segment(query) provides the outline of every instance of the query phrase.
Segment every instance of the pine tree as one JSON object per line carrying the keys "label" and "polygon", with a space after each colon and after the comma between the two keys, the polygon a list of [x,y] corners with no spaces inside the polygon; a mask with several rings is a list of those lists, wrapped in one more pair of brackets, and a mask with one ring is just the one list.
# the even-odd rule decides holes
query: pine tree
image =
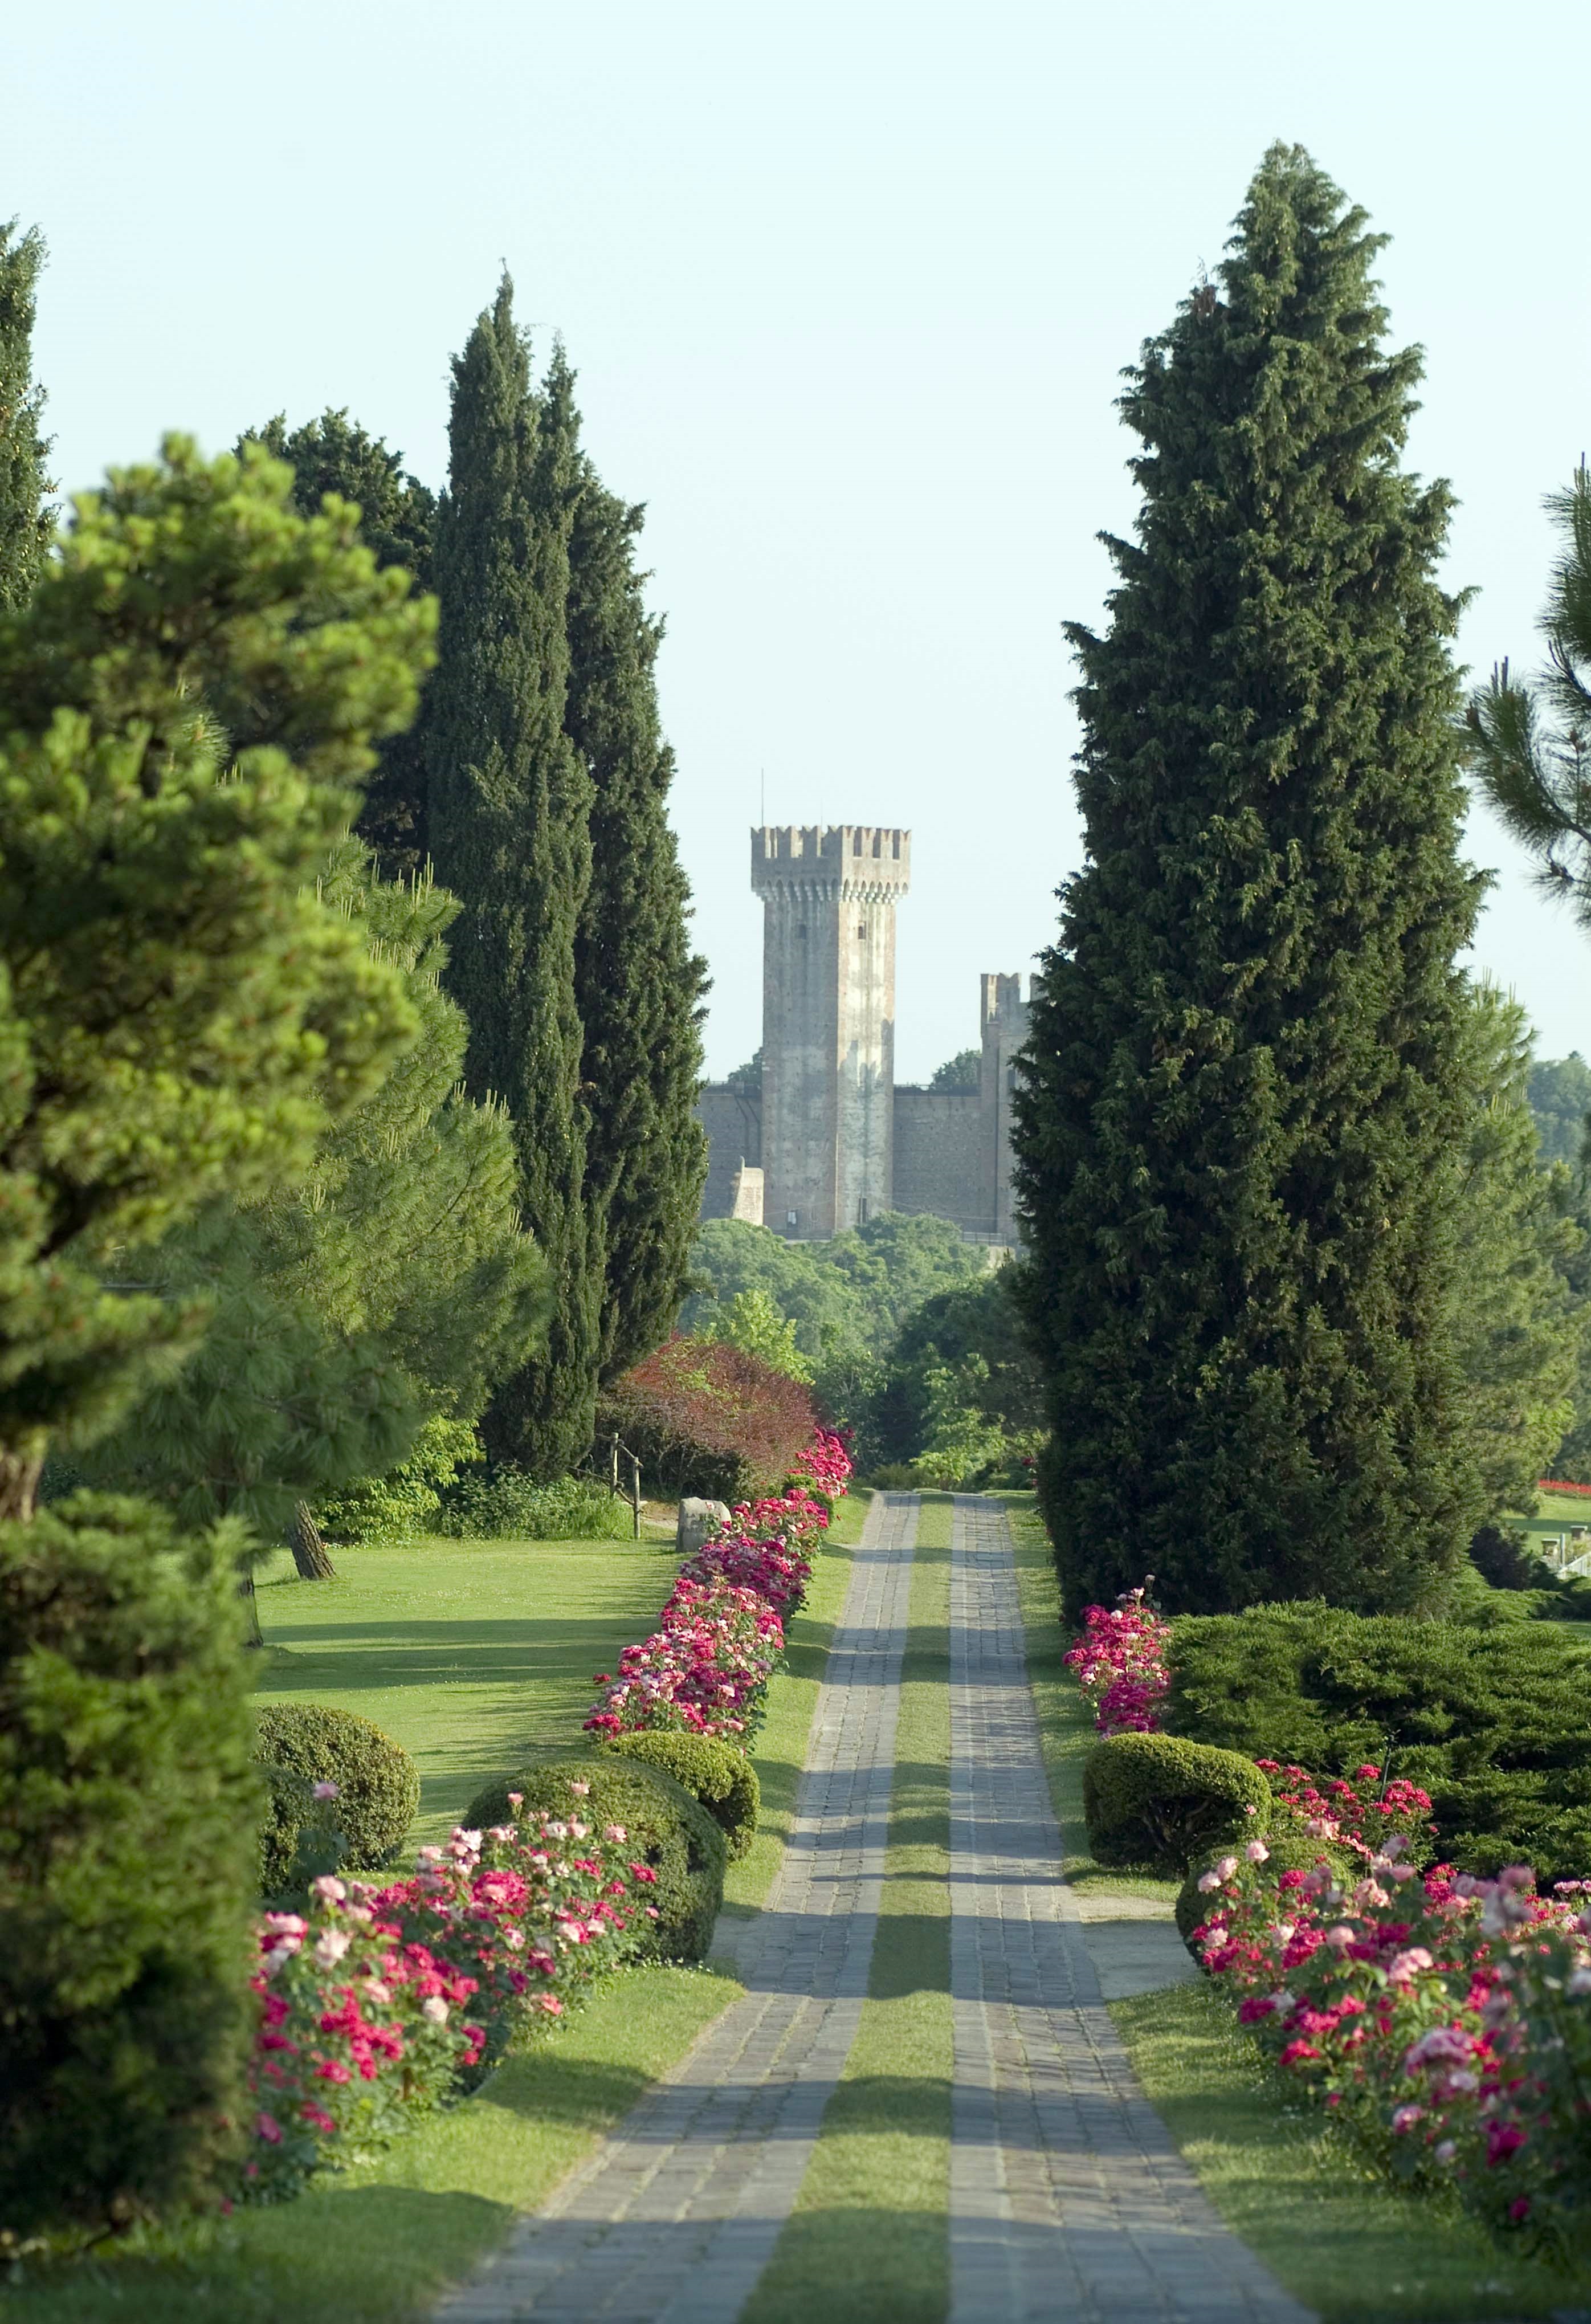
{"label": "pine tree", "polygon": [[259,455],[207,464],[174,437],[160,466],[114,473],[106,492],[79,501],[75,522],[21,610],[0,617],[0,689],[8,727],[0,752],[0,1517],[29,1520],[51,1434],[103,1431],[136,1394],[151,1366],[189,1344],[203,1318],[101,1273],[110,1253],[161,1235],[220,1193],[258,1197],[305,1166],[327,1123],[367,1097],[417,1029],[399,978],[313,890],[315,872],[352,814],[373,741],[413,715],[419,676],[429,664],[433,607],[410,602],[403,576],[378,574],[345,517],[300,520],[286,503],[286,473]]}
{"label": "pine tree", "polygon": [[571,381],[557,359],[539,396],[531,392],[528,343],[513,323],[511,285],[505,275],[492,309],[481,317],[454,369],[449,487],[439,512],[436,567],[442,606],[439,660],[428,706],[431,844],[439,876],[463,903],[448,982],[471,1027],[466,1083],[476,1098],[499,1097],[516,1125],[523,1215],[548,1262],[553,1306],[547,1353],[500,1389],[485,1423],[492,1450],[545,1478],[566,1471],[589,1450],[593,1429],[601,1323],[602,1245],[584,1198],[588,1113],[582,1084],[583,1037],[575,988],[575,943],[591,875],[591,781],[567,736],[569,544],[578,489]]}
{"label": "pine tree", "polygon": [[633,551],[645,512],[606,492],[585,459],[570,543],[568,734],[592,780],[592,879],[578,927],[575,982],[584,1041],[583,1074],[589,1114],[585,1201],[605,1257],[600,1333],[600,1376],[610,1381],[659,1343],[671,1329],[689,1286],[691,1249],[706,1166],[705,1139],[694,1110],[702,1071],[700,1024],[706,964],[689,948],[689,891],[666,810],[675,759],[660,731],[654,669],[663,625],[646,612]]}
{"label": "pine tree", "polygon": [[1452,964],[1474,922],[1477,885],[1458,862],[1452,601],[1437,585],[1450,494],[1400,471],[1420,355],[1387,352],[1371,266],[1381,240],[1300,149],[1274,146],[1260,166],[1217,281],[1202,282],[1130,374],[1122,410],[1143,443],[1136,542],[1108,542],[1117,573],[1105,633],[1069,631],[1081,666],[1079,785],[1088,844],[1035,1003],[1016,1122],[1020,1186],[1031,1250],[1022,1289],[1055,1428],[1042,1487],[1067,1602],[1109,1598],[1152,1571],[1169,1606],[1203,1610],[1314,1594],[1362,1609],[1412,1607],[1438,1597],[1482,1506],[1451,1329],[1454,1199],[1467,1124],[1463,985]]}
{"label": "pine tree", "polygon": [[302,1180],[252,1204],[220,1203],[152,1251],[127,1254],[124,1268],[177,1305],[205,1301],[210,1316],[199,1350],[178,1373],[151,1388],[119,1430],[78,1458],[90,1482],[147,1495],[195,1527],[225,1515],[244,1517],[268,1540],[305,1526],[301,1504],[406,1461],[428,1419],[477,1419],[496,1380],[522,1363],[544,1328],[544,1265],[519,1222],[512,1129],[500,1107],[474,1105],[456,1092],[467,1037],[461,1011],[438,990],[454,899],[428,881],[382,882],[358,842],[340,844],[318,888],[326,908],[361,928],[371,955],[400,972],[419,1034],[379,1090],[325,1134]]}
{"label": "pine tree", "polygon": [[[294,502],[305,516],[317,515],[327,493],[356,504],[360,512],[359,539],[373,552],[379,567],[399,567],[411,575],[417,591],[432,588],[437,496],[402,468],[402,456],[351,420],[346,410],[331,410],[290,433],[281,414],[242,441],[258,441],[294,470]],[[427,862],[426,755],[422,712],[411,726],[382,742],[375,769],[366,783],[355,829],[376,852],[381,872],[388,880],[421,873]]]}
{"label": "pine tree", "polygon": [[44,257],[43,243],[35,230],[18,237],[15,220],[0,225],[0,613],[22,605],[31,594],[49,541],[51,523],[41,504],[50,488],[44,466],[50,447],[38,430],[43,394],[32,381],[32,346],[37,280]]}

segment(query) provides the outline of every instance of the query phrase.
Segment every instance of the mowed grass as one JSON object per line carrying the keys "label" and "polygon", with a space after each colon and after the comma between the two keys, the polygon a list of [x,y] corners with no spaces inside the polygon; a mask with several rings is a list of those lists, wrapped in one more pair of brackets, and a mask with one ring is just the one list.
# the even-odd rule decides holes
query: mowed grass
{"label": "mowed grass", "polygon": [[336,1580],[299,1582],[285,1555],[268,1567],[257,1597],[268,1650],[261,1658],[257,1700],[328,1703],[370,1719],[415,1757],[422,1792],[410,1845],[442,1840],[484,1784],[534,1759],[586,1747],[581,1723],[593,1698],[593,1674],[613,1669],[621,1646],[649,1633],[674,1580],[673,1542],[461,1542],[427,1537],[397,1547],[338,1549]]}
{"label": "mowed grass", "polygon": [[946,1496],[924,1499],[912,1572],[881,1912],[860,2026],[798,2196],[749,2310],[762,2324],[940,2324],[949,2304],[947,2224],[953,2043],[950,1991],[949,1848],[949,1557],[952,1508]]}
{"label": "mowed grass", "polygon": [[446,2289],[467,2276],[711,2022],[742,1988],[704,1971],[656,1967],[619,1974],[550,2039],[506,2061],[482,2093],[398,2141],[379,2165],[327,2178],[297,2200],[132,2240],[115,2258],[62,2267],[33,2278],[24,2273],[0,2292],[0,2312],[37,2324],[405,2324],[428,2314]]}

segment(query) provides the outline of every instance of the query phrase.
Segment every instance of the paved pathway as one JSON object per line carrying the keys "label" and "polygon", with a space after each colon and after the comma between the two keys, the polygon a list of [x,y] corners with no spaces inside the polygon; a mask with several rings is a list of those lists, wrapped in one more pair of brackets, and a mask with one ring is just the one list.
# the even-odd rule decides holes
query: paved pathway
{"label": "paved pathway", "polygon": [[[1136,2084],[1102,2000],[1073,1895],[1060,1878],[1062,1843],[1051,1808],[1025,1665],[1008,1519],[1000,1505],[968,1496],[956,1501],[952,1572],[952,1969],[954,2060],[951,2181],[952,2324],[1310,2324],[1309,2319],[1220,2222]],[[732,2324],[755,2310],[753,2292],[792,2208],[858,2026],[878,1927],[916,1499],[878,1496],[872,1505],[821,1692],[790,1842],[767,1910],[739,1927],[725,1951],[747,1990],[476,2279],[442,2306],[443,2324]]]}
{"label": "paved pathway", "polygon": [[1102,2324],[1105,2319],[1163,2319],[1163,2324],[1306,2324],[1306,2315],[1220,2221],[1140,2090],[1102,2000],[1073,1897],[1059,1876],[1062,1840],[1053,1815],[1026,1671],[1008,1519],[1000,1505],[968,1496],[955,1503],[952,1574],[952,1976],[955,2052],[951,2185],[952,2324],[1020,2324],[1027,2318]]}
{"label": "paved pathway", "polygon": [[895,1753],[895,1729],[917,1503],[913,1496],[876,1497],[870,1509],[820,1695],[792,1832],[768,1906],[719,1950],[749,1988],[535,2217],[518,2229],[492,2264],[438,2311],[447,2324],[736,2324],[788,2216],[858,2025],[877,1926]]}

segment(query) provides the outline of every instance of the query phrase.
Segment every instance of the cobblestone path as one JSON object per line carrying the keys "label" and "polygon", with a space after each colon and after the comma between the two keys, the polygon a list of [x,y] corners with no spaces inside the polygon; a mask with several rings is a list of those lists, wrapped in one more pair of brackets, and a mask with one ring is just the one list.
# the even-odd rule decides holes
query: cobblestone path
{"label": "cobblestone path", "polygon": [[517,2229],[493,2264],[437,2311],[447,2324],[513,2324],[524,2318],[569,2324],[733,2324],[747,2303],[795,2201],[822,2119],[857,2030],[877,1925],[895,1754],[895,1729],[917,1505],[914,1497],[877,1497],[871,1507],[820,1693],[790,1840],[768,1907],[719,1950],[748,1989],[536,2216]]}
{"label": "cobblestone path", "polygon": [[1008,1519],[1000,1505],[968,1496],[955,1503],[952,1572],[952,1977],[955,2055],[951,2175],[952,2324],[1105,2324],[1106,2319],[1173,2324],[1307,2324],[1307,2316],[1222,2223],[1142,2093],[1102,2001],[1071,1895],[1060,1877],[1062,1843],[1052,1809],[1029,1687]]}

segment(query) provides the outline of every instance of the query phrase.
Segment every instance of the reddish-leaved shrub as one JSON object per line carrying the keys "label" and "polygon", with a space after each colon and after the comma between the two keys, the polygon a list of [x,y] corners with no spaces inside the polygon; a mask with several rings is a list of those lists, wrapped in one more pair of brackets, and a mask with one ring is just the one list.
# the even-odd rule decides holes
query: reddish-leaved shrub
{"label": "reddish-leaved shrub", "polygon": [[809,1389],[742,1350],[722,1343],[675,1336],[623,1375],[606,1396],[598,1426],[619,1434],[639,1457],[645,1472],[672,1490],[737,1501],[780,1485],[815,1434],[817,1414]]}

